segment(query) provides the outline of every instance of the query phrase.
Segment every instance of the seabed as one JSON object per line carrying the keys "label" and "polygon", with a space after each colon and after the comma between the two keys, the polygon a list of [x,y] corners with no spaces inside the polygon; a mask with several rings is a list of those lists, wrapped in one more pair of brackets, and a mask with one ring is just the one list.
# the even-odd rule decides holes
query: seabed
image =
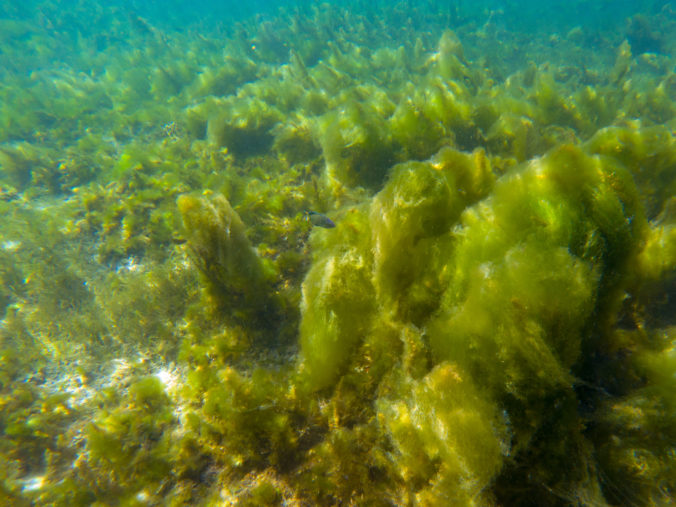
{"label": "seabed", "polygon": [[522,29],[513,11],[397,4],[378,11],[325,4],[274,10],[252,17],[209,25],[148,18],[115,6],[52,2],[31,5],[0,1],[0,503],[7,505],[112,505],[653,506],[672,505],[676,478],[676,112],[676,15],[669,4],[656,14],[631,14],[614,26]]}

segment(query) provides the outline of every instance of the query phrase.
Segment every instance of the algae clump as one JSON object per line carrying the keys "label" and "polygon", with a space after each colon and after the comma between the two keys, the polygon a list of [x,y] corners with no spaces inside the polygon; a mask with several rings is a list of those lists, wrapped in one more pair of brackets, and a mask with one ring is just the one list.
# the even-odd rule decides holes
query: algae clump
{"label": "algae clump", "polygon": [[421,380],[402,379],[393,392],[378,400],[378,419],[380,424],[390,435],[394,445],[398,472],[403,480],[417,489],[416,505],[488,505],[492,500],[486,489],[501,467],[504,454],[509,450],[509,439],[506,422],[494,405],[481,396],[470,379],[462,377],[453,365],[445,362],[439,364]]}
{"label": "algae clump", "polygon": [[[631,176],[619,162],[604,156],[589,156],[578,148],[564,145],[496,180],[482,150],[469,155],[446,148],[427,161],[396,165],[383,189],[371,200],[368,212],[362,207],[353,209],[335,230],[315,235],[315,263],[305,279],[301,329],[300,379],[314,391],[334,386],[336,397],[347,398],[346,390],[374,400],[379,422],[395,449],[391,464],[420,504],[492,502],[487,486],[498,480],[506,464],[510,475],[523,459],[528,459],[535,479],[556,488],[585,490],[581,463],[591,459],[574,410],[576,374],[589,375],[582,353],[591,354],[607,345],[608,335],[621,298],[631,281],[626,268],[637,259],[647,227]],[[542,442],[538,436],[544,426],[561,435],[562,443]],[[568,453],[581,467],[557,476]],[[498,482],[497,495],[508,495],[509,485]]]}
{"label": "algae clump", "polygon": [[448,232],[457,221],[463,209],[487,194],[492,187],[494,176],[484,151],[480,149],[469,155],[446,146],[426,162],[409,162],[397,165],[392,170],[387,184],[372,200],[369,218],[372,233],[374,264],[374,282],[380,299],[395,305],[400,317],[411,320],[418,325],[435,309],[444,286],[445,275],[439,273],[441,258],[450,247]]}
{"label": "algae clump", "polygon": [[271,274],[248,240],[244,224],[241,219],[224,196],[218,195],[209,201],[205,199],[184,195],[178,198],[177,204],[183,220],[188,247],[199,270],[203,274],[209,288],[209,293],[216,307],[223,312],[234,324],[250,326],[258,330],[277,330],[281,302],[272,293]]}
{"label": "algae clump", "polygon": [[[397,5],[377,12],[326,4],[224,25],[157,24],[135,17],[128,26],[105,5],[92,13],[84,1],[66,12],[47,2],[45,11],[7,4],[8,15],[34,18],[24,26],[2,21],[3,84],[0,88],[0,273],[0,357],[5,365],[0,371],[0,504],[241,505],[661,505],[673,503],[675,374],[676,154],[676,76],[668,53],[675,33],[668,9],[649,21],[633,16],[627,30],[580,26],[563,39],[551,31],[513,32],[507,27],[523,10],[508,6],[489,13],[471,6]],[[307,209],[329,214],[337,227],[313,230],[302,218]],[[84,15],[93,22],[66,29]],[[649,32],[664,34],[657,45]]]}
{"label": "algae clump", "polygon": [[335,244],[342,246],[330,250],[315,261],[303,284],[303,297],[301,309],[303,316],[300,328],[302,382],[311,390],[321,389],[334,382],[342,369],[348,362],[355,347],[368,332],[373,309],[374,289],[371,279],[372,261],[368,253],[367,219],[363,211],[355,210],[334,230],[321,231],[332,238],[326,241],[325,248]]}

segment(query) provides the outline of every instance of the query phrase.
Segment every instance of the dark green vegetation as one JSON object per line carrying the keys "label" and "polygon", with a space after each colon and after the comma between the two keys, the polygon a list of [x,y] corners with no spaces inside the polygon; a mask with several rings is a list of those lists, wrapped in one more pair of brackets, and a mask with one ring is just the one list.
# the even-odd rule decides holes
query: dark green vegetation
{"label": "dark green vegetation", "polygon": [[[665,505],[671,503],[676,473],[676,76],[673,65],[675,18],[634,16],[619,31],[551,33],[530,37],[504,30],[497,12],[478,25],[450,15],[429,20],[422,11],[389,11],[380,19],[328,7],[235,27],[226,34],[164,31],[135,16],[99,35],[70,39],[38,18],[0,20],[0,75],[0,312],[0,503],[15,505]],[[329,216],[336,228],[311,227],[306,210]],[[73,59],[55,64],[54,55],[72,43],[79,48]],[[385,37],[388,25],[404,28]],[[104,8],[92,23],[108,19]]]}

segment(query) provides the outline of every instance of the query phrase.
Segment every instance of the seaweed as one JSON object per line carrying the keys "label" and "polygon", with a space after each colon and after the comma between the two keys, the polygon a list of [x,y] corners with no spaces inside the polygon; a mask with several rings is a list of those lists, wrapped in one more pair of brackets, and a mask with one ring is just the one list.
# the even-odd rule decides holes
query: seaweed
{"label": "seaweed", "polygon": [[[369,6],[306,6],[229,24],[153,19],[141,11],[121,21],[114,7],[79,4],[66,11],[48,0],[39,10],[7,4],[3,9],[30,21],[3,20],[0,38],[3,85],[0,89],[0,407],[0,500],[15,505],[166,504],[293,505],[470,505],[665,504],[672,501],[674,421],[675,170],[673,40],[670,17],[631,13],[625,28],[583,25],[548,34],[546,22],[527,36],[509,27],[514,9],[482,13],[470,6],[398,3],[373,14]],[[335,228],[311,227],[313,213],[328,217]]]}

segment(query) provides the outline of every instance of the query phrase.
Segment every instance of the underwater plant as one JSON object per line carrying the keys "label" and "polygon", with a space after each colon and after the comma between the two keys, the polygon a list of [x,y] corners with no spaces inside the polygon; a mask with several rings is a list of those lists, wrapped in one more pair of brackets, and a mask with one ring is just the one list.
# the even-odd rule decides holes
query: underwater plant
{"label": "underwater plant", "polygon": [[199,198],[184,195],[179,197],[177,205],[183,219],[186,236],[193,260],[206,279],[210,288],[210,294],[221,311],[226,312],[235,322],[253,327],[274,326],[274,316],[279,310],[278,303],[271,294],[271,275],[266,272],[266,267],[247,239],[243,222],[227,201],[222,195],[217,195],[209,202]]}
{"label": "underwater plant", "polygon": [[4,17],[26,17],[30,22],[0,19],[0,404],[0,503],[10,505],[412,505],[666,505],[673,503],[675,420],[674,291],[676,284],[676,86],[672,57],[676,27],[667,6],[661,16],[633,12],[616,24],[563,26],[553,34],[544,22],[527,34],[515,22],[514,8],[489,11],[465,3],[399,2],[375,11],[369,2],[299,6],[249,19],[187,21],[199,13],[156,19],[141,10],[120,18],[120,6],[77,4],[68,9],[49,1],[0,6]]}

